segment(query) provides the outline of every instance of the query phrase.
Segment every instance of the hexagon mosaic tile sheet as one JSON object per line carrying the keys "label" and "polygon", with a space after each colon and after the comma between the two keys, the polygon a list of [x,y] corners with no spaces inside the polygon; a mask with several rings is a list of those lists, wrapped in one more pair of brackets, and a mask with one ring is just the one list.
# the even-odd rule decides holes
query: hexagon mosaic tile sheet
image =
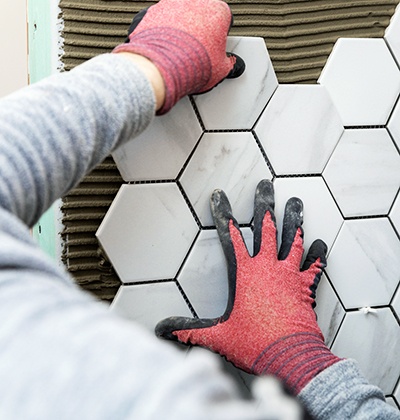
{"label": "hexagon mosaic tile sheet", "polygon": [[[323,239],[329,247],[328,264],[317,292],[317,315],[327,343],[338,356],[356,359],[367,378],[382,388],[390,404],[400,407],[400,196],[400,68],[400,9],[392,19],[384,39],[339,39],[316,85],[279,85],[264,42],[261,38],[229,37],[227,49],[241,55],[247,63],[246,73],[238,79],[225,81],[207,94],[182,99],[169,114],[157,118],[144,133],[115,152],[114,158],[125,181],[97,232],[98,238],[123,283],[110,309],[153,330],[159,320],[172,315],[215,317],[224,313],[227,295],[227,269],[209,207],[209,198],[214,188],[221,188],[227,193],[249,248],[252,253],[252,209],[255,186],[263,178],[272,179],[275,185],[277,225],[280,230],[285,201],[292,196],[299,196],[304,202],[305,249],[317,238]],[[252,377],[222,362],[246,391]]]}

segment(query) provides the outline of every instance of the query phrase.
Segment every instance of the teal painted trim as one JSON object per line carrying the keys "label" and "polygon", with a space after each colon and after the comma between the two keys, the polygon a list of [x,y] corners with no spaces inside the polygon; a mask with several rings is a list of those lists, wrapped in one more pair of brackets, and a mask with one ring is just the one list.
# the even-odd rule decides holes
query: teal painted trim
{"label": "teal painted trim", "polygon": [[48,254],[51,258],[55,260],[59,260],[59,255],[57,251],[57,242],[58,234],[56,229],[57,227],[56,212],[54,204],[51,208],[46,211],[32,230],[33,236],[39,244],[40,248]]}
{"label": "teal painted trim", "polygon": [[[29,57],[28,63],[30,83],[35,83],[52,74],[52,55],[55,51],[52,51],[53,30],[56,22],[52,22],[50,0],[28,0],[28,35]],[[37,224],[33,227],[33,236],[38,242],[42,250],[55,260],[58,261],[59,257],[57,250],[58,234],[58,227],[56,213],[56,205],[53,205],[41,218]]]}
{"label": "teal painted trim", "polygon": [[50,0],[28,0],[28,25],[29,65],[30,83],[34,83],[48,76],[52,73],[51,62],[52,64],[52,29],[55,25],[54,22],[52,26],[51,17]]}

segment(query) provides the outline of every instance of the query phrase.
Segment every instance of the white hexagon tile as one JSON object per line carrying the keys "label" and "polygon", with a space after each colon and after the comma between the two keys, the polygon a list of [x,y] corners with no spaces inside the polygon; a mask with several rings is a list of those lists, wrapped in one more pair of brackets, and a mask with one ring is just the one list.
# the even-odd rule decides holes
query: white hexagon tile
{"label": "white hexagon tile", "polygon": [[[304,220],[303,224],[304,232],[304,247],[306,251],[315,239],[322,239],[327,245],[330,250],[342,225],[343,219],[337,206],[321,176],[313,176],[311,177],[299,177],[277,178],[274,181],[275,195],[275,207],[277,222],[278,232],[281,232],[284,211],[287,200],[291,197],[296,196],[302,200],[304,208],[303,214]],[[278,243],[280,243],[280,239],[278,234]]]}
{"label": "white hexagon tile", "polygon": [[255,131],[267,155],[276,175],[311,174],[320,174],[325,166],[344,130],[339,114],[328,93],[324,87],[316,85],[280,85],[274,94],[255,127]]}
{"label": "white hexagon tile", "polygon": [[[279,85],[263,38],[229,37],[228,49],[243,57],[247,65],[245,73],[238,79],[224,81],[208,93],[181,100],[171,112],[156,119],[144,133],[115,152],[114,157],[126,184],[122,186],[97,233],[100,243],[123,283],[111,306],[113,311],[152,330],[158,321],[169,315],[215,317],[224,313],[227,296],[227,268],[209,206],[210,195],[215,188],[223,189],[230,199],[234,214],[241,225],[248,248],[252,253],[252,222],[254,193],[257,183],[264,178],[272,179],[275,187],[277,226],[281,229],[285,203],[292,196],[299,196],[304,204],[305,250],[319,237],[328,244],[328,265],[316,295],[316,314],[327,343],[339,356],[355,358],[368,378],[383,389],[389,403],[400,406],[400,240],[400,154],[400,104],[396,105],[400,94],[399,45],[400,18],[398,9],[383,39],[339,39],[316,85]],[[251,378],[230,367],[229,371],[247,393]]]}
{"label": "white hexagon tile", "polygon": [[386,124],[395,102],[400,92],[400,71],[384,39],[338,39],[319,79],[319,83],[327,88],[337,108],[345,126],[373,126]]}
{"label": "white hexagon tile", "polygon": [[397,292],[392,301],[391,305],[398,319],[400,320],[400,288],[398,288]]}
{"label": "white hexagon tile", "polygon": [[226,80],[208,93],[196,96],[195,101],[204,124],[207,130],[224,129],[251,129],[277,87],[278,82],[263,38],[241,37],[229,37],[227,44],[227,50],[236,54],[243,58],[246,64],[246,72],[238,79]]}
{"label": "white hexagon tile", "polygon": [[190,105],[190,100],[186,96],[166,115],[158,118],[140,135],[116,150],[112,155],[124,180],[129,181],[140,181],[164,179],[174,180],[178,175],[189,155],[202,134],[202,129],[193,109]]}
{"label": "white hexagon tile", "polygon": [[241,224],[249,224],[253,215],[253,198],[255,189],[260,179],[266,178],[270,179],[272,175],[266,162],[251,132],[242,132],[228,133],[213,132],[205,133],[183,173],[180,178],[180,182],[195,210],[203,226],[213,226],[213,222],[209,204],[209,200],[213,191],[218,188],[224,190],[228,196],[236,218]]}
{"label": "white hexagon tile", "polygon": [[170,316],[184,316],[188,317],[192,316],[192,312],[182,296],[176,283],[171,280],[166,282],[156,282],[144,284],[139,284],[134,286],[124,285],[120,287],[114,300],[111,305],[111,310],[116,313],[128,318],[134,319],[148,329],[153,330],[160,319],[166,318]]}
{"label": "white hexagon tile", "polygon": [[317,320],[325,339],[326,345],[331,346],[341,325],[345,315],[345,311],[330,283],[325,275],[323,275],[318,286],[316,294],[316,306],[315,311],[317,315]]}
{"label": "white hexagon tile", "polygon": [[[369,380],[380,387],[386,395],[393,394],[395,388],[400,374],[400,342],[399,325],[389,308],[382,308],[368,311],[355,311],[347,313],[332,347],[332,351],[340,357],[351,358],[358,361],[360,368]],[[392,357],[386,357],[389,353]]]}
{"label": "white hexagon tile", "polygon": [[392,205],[398,191],[400,183],[400,157],[390,136],[385,128],[379,129],[347,129],[340,140],[323,173],[324,177],[345,217],[383,215],[387,215]]}
{"label": "white hexagon tile", "polygon": [[123,283],[128,283],[147,280],[170,279],[175,277],[198,232],[198,227],[180,191],[175,183],[123,185],[118,193],[97,232],[97,236],[104,250],[112,262],[113,266]]}
{"label": "white hexagon tile", "polygon": [[398,148],[400,148],[400,101],[398,100],[396,105],[390,117],[389,121],[387,125],[387,128],[393,139]]}
{"label": "white hexagon tile", "polygon": [[397,402],[400,408],[400,384],[399,382],[394,392],[394,398]]}
{"label": "white hexagon tile", "polygon": [[[185,264],[177,279],[191,303],[197,315],[201,318],[212,318],[222,316],[227,306],[228,294],[228,287],[227,268],[225,264],[220,264],[224,259],[223,251],[219,241],[217,230],[211,229],[202,231],[197,239],[195,244],[189,255]],[[250,254],[252,253],[253,247],[253,235],[250,228],[244,228],[242,231],[244,239]]]}
{"label": "white hexagon tile", "polygon": [[398,194],[393,204],[389,213],[389,218],[393,225],[398,235],[400,236],[400,195]]}
{"label": "white hexagon tile", "polygon": [[400,11],[400,6],[398,5],[395,13],[391,19],[389,26],[386,29],[384,37],[398,64],[400,65],[400,14],[399,9]]}
{"label": "white hexagon tile", "polygon": [[400,278],[400,243],[387,218],[372,218],[370,219],[346,220],[329,255],[329,262],[326,271],[335,289],[339,295],[346,309],[352,309],[373,306],[388,306],[392,299]]}

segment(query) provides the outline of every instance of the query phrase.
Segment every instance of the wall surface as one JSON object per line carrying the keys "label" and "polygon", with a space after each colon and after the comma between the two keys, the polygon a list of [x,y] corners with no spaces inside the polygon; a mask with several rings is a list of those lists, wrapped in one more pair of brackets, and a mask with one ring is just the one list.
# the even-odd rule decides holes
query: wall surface
{"label": "wall surface", "polygon": [[[338,37],[369,38],[383,36],[399,0],[314,0],[310,1],[278,0],[232,0],[228,2],[236,19],[230,33],[235,36],[255,36],[264,37],[279,83],[316,83]],[[110,157],[84,179],[82,183],[63,200],[65,252],[65,257],[68,268],[78,283],[102,299],[111,300],[119,287],[120,281],[99,250],[95,233],[123,180]],[[123,41],[132,18],[138,11],[154,3],[150,1],[60,0],[64,23],[64,50],[63,63],[67,71],[88,59],[101,53],[109,52],[114,46]]]}
{"label": "wall surface", "polygon": [[[263,36],[266,40],[278,79],[283,83],[312,82],[316,80],[336,39],[340,36],[381,37],[397,2],[386,0],[382,1],[345,2],[341,1],[330,2],[328,8],[325,2],[272,2],[230,1],[236,20],[231,34],[249,36]],[[117,280],[102,271],[103,261],[98,255],[94,232],[121,180],[111,160],[98,168],[97,172],[87,178],[85,183],[74,194],[82,196],[67,199],[65,224],[72,237],[70,252],[67,256],[70,266],[82,283],[91,286],[107,298],[112,296]],[[98,0],[88,0],[73,4],[67,0],[61,0],[66,26],[64,34],[66,43],[66,53],[63,60],[67,69],[99,53],[107,51],[122,40],[132,14],[144,6],[143,2],[106,2]],[[8,60],[2,60],[0,67],[0,97],[28,84],[26,4],[25,0],[17,0],[12,3],[6,0],[0,0],[0,40],[0,55]],[[86,205],[88,195],[92,204]],[[78,205],[81,211],[75,211]],[[87,244],[92,250],[88,252]],[[103,282],[104,275],[108,280]]]}
{"label": "wall surface", "polygon": [[13,1],[5,0],[0,0],[0,55],[1,59],[0,66],[0,97],[8,94],[28,84],[28,68],[27,37],[27,21],[26,0],[17,0]]}
{"label": "wall surface", "polygon": [[[226,266],[208,204],[212,191],[218,187],[226,192],[252,255],[252,195],[260,178],[273,179],[278,230],[281,230],[284,205],[289,196],[299,196],[304,204],[305,249],[316,238],[324,239],[328,247],[328,266],[318,288],[316,297],[318,321],[327,343],[339,357],[356,359],[368,380],[381,387],[391,405],[400,408],[400,197],[399,193],[400,179],[400,6],[393,17],[398,1],[368,1],[234,0],[229,2],[236,18],[226,48],[245,59],[246,71],[239,79],[225,81],[206,94],[184,99],[167,115],[155,119],[144,133],[120,148],[91,174],[62,201],[67,266],[79,283],[102,298],[112,299],[111,310],[154,331],[157,322],[171,315],[213,318],[222,315],[227,303],[227,279]],[[97,54],[109,51],[124,38],[133,13],[150,2],[85,0],[61,0],[65,23],[65,68],[69,69]],[[252,378],[226,364],[246,393]],[[96,232],[104,253],[95,237]]]}

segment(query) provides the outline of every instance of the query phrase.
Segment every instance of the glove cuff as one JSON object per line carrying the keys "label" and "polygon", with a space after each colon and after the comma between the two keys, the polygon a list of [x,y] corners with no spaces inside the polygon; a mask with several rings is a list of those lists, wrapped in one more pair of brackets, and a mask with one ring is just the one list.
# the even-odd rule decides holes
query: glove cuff
{"label": "glove cuff", "polygon": [[113,51],[113,53],[128,52],[139,54],[151,60],[156,66],[160,72],[164,80],[166,91],[165,101],[162,107],[157,113],[159,115],[165,114],[184,96],[202,91],[207,85],[212,75],[212,70],[211,61],[204,46],[192,36],[183,31],[167,27],[156,27],[133,33],[130,38],[130,42],[119,45]]}
{"label": "glove cuff", "polygon": [[320,335],[309,333],[296,333],[291,335],[281,338],[270,345],[260,354],[253,364],[252,368],[252,372],[258,375],[267,374],[271,374],[276,376],[282,380],[289,388],[296,395],[317,375],[324,370],[341,359],[333,354],[325,344]]}

